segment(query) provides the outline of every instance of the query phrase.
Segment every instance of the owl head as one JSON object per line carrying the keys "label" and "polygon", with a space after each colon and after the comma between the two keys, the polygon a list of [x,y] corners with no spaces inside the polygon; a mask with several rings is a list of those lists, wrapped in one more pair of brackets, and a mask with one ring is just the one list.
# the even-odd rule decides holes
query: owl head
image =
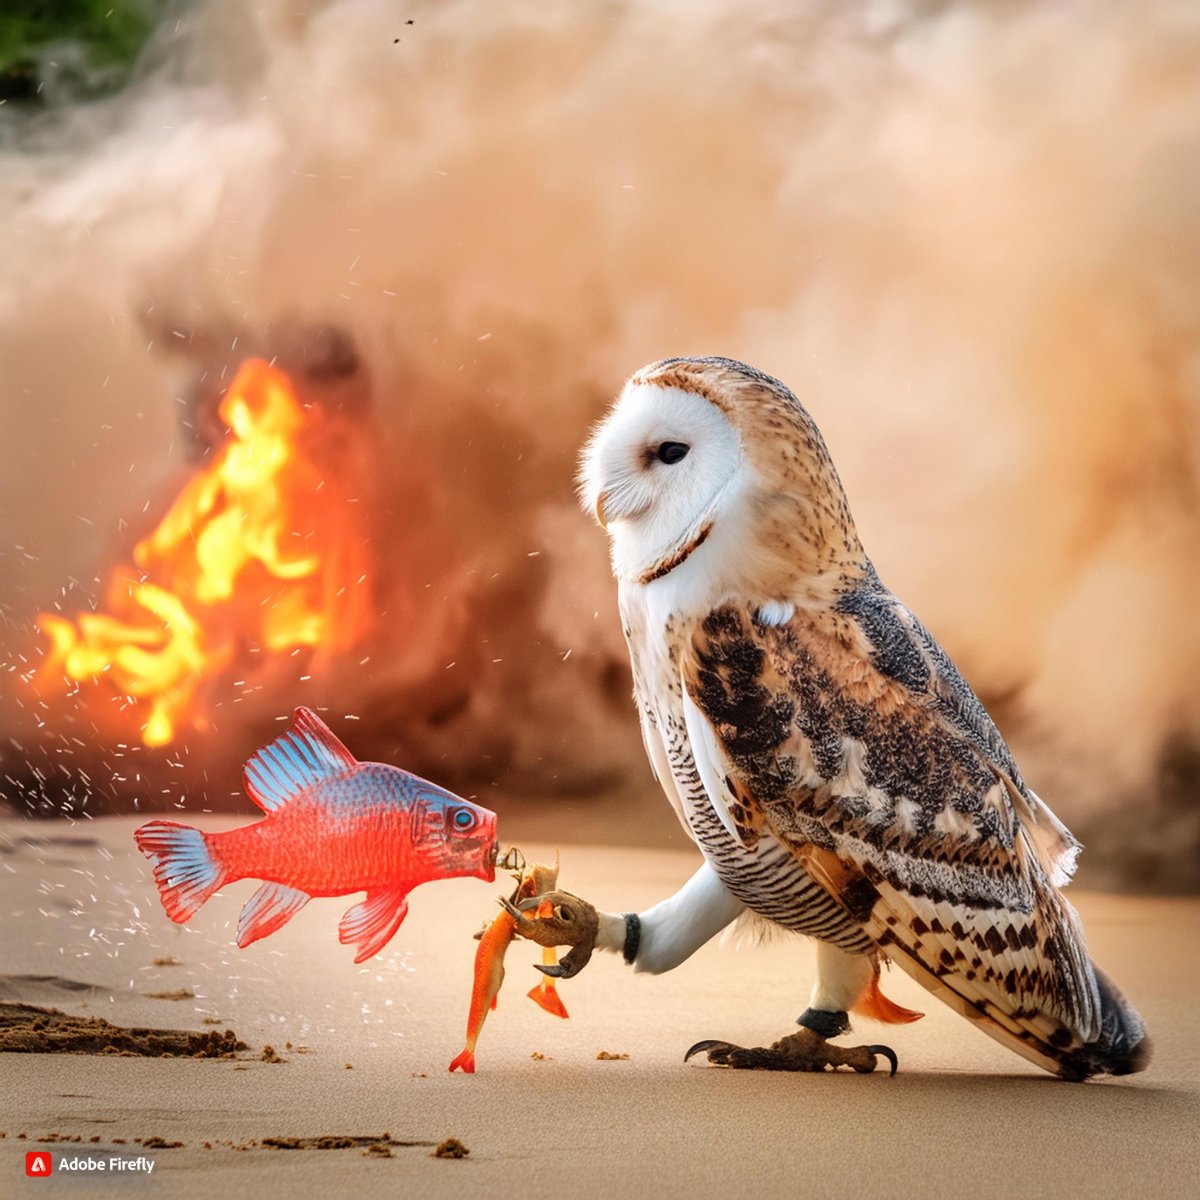
{"label": "owl head", "polygon": [[623,584],[653,587],[669,578],[676,589],[683,580],[708,603],[718,594],[757,592],[760,602],[803,602],[828,598],[863,574],[865,560],[844,493],[818,428],[793,393],[778,380],[733,359],[703,357],[663,359],[634,373],[583,449],[579,479],[581,503],[609,532],[613,572]]}

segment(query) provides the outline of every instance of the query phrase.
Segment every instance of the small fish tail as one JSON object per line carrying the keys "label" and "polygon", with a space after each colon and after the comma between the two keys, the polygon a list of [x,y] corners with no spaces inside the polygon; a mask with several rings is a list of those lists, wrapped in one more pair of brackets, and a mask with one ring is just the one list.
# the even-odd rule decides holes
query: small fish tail
{"label": "small fish tail", "polygon": [[154,875],[165,911],[172,920],[181,924],[189,920],[225,881],[224,869],[215,856],[211,842],[203,832],[192,827],[168,821],[151,821],[134,832],[138,849],[153,863]]}
{"label": "small fish tail", "polygon": [[879,986],[880,974],[877,965],[875,974],[862,996],[853,1007],[852,1011],[869,1019],[888,1024],[898,1024],[914,1022],[922,1017],[924,1013],[902,1007],[884,996]]}
{"label": "small fish tail", "polygon": [[475,1074],[476,1067],[474,1051],[470,1049],[465,1049],[449,1064],[449,1071],[453,1072],[457,1070],[461,1070],[465,1073]]}
{"label": "small fish tail", "polygon": [[545,1011],[555,1016],[565,1019],[569,1019],[569,1014],[557,990],[553,985],[548,983],[537,985],[526,994]]}

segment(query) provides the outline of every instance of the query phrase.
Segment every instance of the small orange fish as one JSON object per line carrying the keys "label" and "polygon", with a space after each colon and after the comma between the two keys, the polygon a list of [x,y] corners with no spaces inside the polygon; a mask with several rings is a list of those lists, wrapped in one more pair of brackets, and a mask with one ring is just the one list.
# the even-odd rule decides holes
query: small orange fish
{"label": "small orange fish", "polygon": [[[461,1069],[466,1073],[475,1073],[475,1047],[488,1012],[496,1008],[500,989],[504,979],[504,958],[516,932],[516,920],[506,911],[502,911],[482,934],[475,956],[474,983],[468,1017],[466,1047],[449,1065],[450,1072]],[[555,889],[559,867],[557,861],[553,867],[535,864],[525,874],[516,890],[515,900],[525,899]],[[565,1019],[568,1015],[552,979],[544,977],[527,995],[546,1011]],[[543,949],[543,964],[552,965],[556,962],[556,951],[550,946]],[[536,912],[537,917],[553,916],[553,904],[547,900]]]}

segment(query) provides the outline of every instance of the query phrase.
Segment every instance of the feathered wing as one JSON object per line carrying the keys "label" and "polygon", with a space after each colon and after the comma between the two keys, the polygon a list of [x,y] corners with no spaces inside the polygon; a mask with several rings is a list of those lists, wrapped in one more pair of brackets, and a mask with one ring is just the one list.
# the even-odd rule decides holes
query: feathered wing
{"label": "feathered wing", "polygon": [[874,578],[844,599],[841,611],[853,617],[861,633],[871,645],[873,664],[917,695],[931,698],[945,719],[978,747],[1011,785],[1010,796],[1053,884],[1064,887],[1074,875],[1080,844],[1038,796],[1023,782],[1008,747],[988,713],[947,654],[914,615],[893,596]]}
{"label": "feathered wing", "polygon": [[936,642],[877,582],[868,596],[857,596],[840,611],[799,611],[784,625],[762,624],[748,608],[729,605],[708,614],[681,655],[688,735],[706,791],[728,825],[748,840],[765,824],[894,962],[955,1009],[1035,1064],[1071,1077],[1138,1069],[1132,1053],[1143,1038],[1139,1019],[1090,963],[1078,917],[1054,884],[1068,878],[1078,844],[1021,780],[999,733]]}
{"label": "feathered wing", "polygon": [[649,713],[645,705],[639,701],[638,705],[639,721],[643,744],[651,771],[655,780],[661,787],[685,832],[695,841],[695,835],[688,824],[684,811],[683,804],[668,761],[662,740],[652,726]]}

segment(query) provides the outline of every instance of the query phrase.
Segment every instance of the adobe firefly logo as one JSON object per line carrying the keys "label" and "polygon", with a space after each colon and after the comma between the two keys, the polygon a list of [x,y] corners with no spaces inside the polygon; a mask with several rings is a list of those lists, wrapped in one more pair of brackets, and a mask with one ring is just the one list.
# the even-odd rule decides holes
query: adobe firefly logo
{"label": "adobe firefly logo", "polygon": [[26,1153],[25,1166],[25,1172],[27,1176],[37,1178],[48,1177],[52,1174],[53,1166],[51,1153],[47,1151],[31,1151]]}

